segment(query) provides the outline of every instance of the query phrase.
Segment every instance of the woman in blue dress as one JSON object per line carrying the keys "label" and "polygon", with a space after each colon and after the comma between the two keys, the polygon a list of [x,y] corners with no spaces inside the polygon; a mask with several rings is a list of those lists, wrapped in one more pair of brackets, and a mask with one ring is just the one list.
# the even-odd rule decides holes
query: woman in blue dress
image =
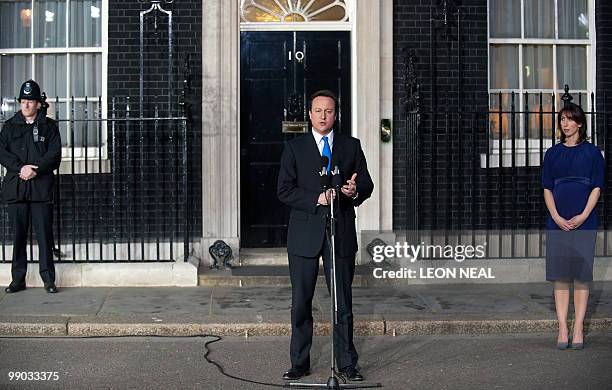
{"label": "woman in blue dress", "polygon": [[[558,114],[558,125],[561,133],[560,142],[549,149],[545,154],[542,172],[542,181],[545,203],[548,210],[546,244],[546,279],[554,282],[554,299],[559,328],[557,343],[558,349],[567,349],[570,345],[574,349],[582,349],[584,345],[583,324],[587,307],[590,283],[593,279],[593,264],[598,221],[597,212],[595,208],[604,185],[604,160],[599,149],[587,141],[586,116],[580,107],[569,102]],[[575,315],[571,344],[567,322],[570,294],[570,285],[573,281]]]}

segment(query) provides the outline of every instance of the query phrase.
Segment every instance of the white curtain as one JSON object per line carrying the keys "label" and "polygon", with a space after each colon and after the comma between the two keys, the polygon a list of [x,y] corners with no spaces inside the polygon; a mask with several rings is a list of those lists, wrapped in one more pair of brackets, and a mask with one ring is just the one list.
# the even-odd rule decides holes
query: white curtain
{"label": "white curtain", "polygon": [[0,48],[28,48],[31,46],[30,37],[30,28],[26,23],[32,23],[32,19],[26,19],[22,20],[22,10],[29,10],[31,13],[31,3],[28,1],[0,1]]}
{"label": "white curtain", "polygon": [[101,46],[101,0],[71,0],[70,11],[70,47],[97,47]]}
{"label": "white curtain", "polygon": [[53,100],[56,97],[63,98],[67,98],[66,83],[66,54],[40,54],[35,56],[35,79],[47,95],[49,100]]}
{"label": "white curtain", "polygon": [[586,47],[582,46],[564,45],[557,45],[557,68],[558,88],[563,90],[565,83],[573,90],[587,90],[587,60]]}
{"label": "white curtain", "polygon": [[524,16],[525,24],[524,28],[525,34],[525,38],[554,38],[554,0],[529,0],[524,2]]}
{"label": "white curtain", "polygon": [[33,17],[34,29],[34,47],[63,47],[66,43],[66,33],[65,29],[66,23],[66,0],[40,0],[34,2],[34,13]]}
{"label": "white curtain", "polygon": [[520,23],[521,19],[520,0],[490,0],[489,22],[491,38],[521,38],[521,28]]}
{"label": "white curtain", "polygon": [[491,45],[490,50],[490,89],[519,89],[519,78],[518,49],[518,45]]}
{"label": "white curtain", "polygon": [[553,78],[553,50],[551,45],[523,45],[523,85],[525,89],[554,89]]}
{"label": "white curtain", "polygon": [[0,56],[1,70],[1,78],[0,80],[2,99],[12,99],[18,96],[21,85],[24,81],[32,77],[31,72],[31,55],[6,55]]}
{"label": "white curtain", "polygon": [[588,4],[587,0],[558,0],[559,14],[558,18],[559,36],[560,39],[588,39],[589,27],[587,4]]}

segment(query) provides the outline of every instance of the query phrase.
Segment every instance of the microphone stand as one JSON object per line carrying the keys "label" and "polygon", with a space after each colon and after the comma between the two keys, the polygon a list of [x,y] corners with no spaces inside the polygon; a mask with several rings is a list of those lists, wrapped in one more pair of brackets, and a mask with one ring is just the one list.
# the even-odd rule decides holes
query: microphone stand
{"label": "microphone stand", "polygon": [[[331,172],[332,176],[331,183],[327,170],[327,163],[320,172],[322,186],[324,193],[331,187],[335,192],[335,197],[332,195],[327,219],[328,223],[325,234],[330,248],[331,261],[330,300],[330,320],[331,330],[330,334],[331,342],[331,370],[330,375],[326,383],[291,382],[283,387],[288,388],[314,388],[334,390],[343,389],[378,388],[383,387],[380,383],[373,384],[361,383],[340,383],[339,379],[341,378],[336,369],[335,354],[335,337],[336,327],[338,323],[337,312],[336,263],[335,238],[336,212],[339,207],[340,189],[342,182],[338,166]],[[341,379],[345,382],[344,378]]]}

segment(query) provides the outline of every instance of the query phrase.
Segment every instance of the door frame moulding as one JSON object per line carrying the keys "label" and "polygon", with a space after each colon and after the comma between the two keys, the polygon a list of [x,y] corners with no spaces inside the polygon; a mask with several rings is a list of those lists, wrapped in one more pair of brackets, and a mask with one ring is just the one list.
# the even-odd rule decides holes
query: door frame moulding
{"label": "door frame moulding", "polygon": [[[219,115],[202,115],[203,150],[207,152],[202,155],[202,173],[204,178],[202,191],[203,201],[202,215],[204,226],[202,241],[201,259],[209,259],[208,246],[217,239],[223,239],[231,246],[235,254],[239,252],[240,210],[240,164],[239,160],[240,140],[240,31],[248,26],[241,26],[239,1],[217,0],[208,0],[203,3],[202,17],[203,113],[219,112]],[[283,29],[288,28],[312,31],[339,30],[351,31],[351,85],[352,119],[351,134],[361,139],[372,177],[378,187],[372,199],[358,209],[358,229],[377,229],[380,225],[380,141],[378,134],[379,120],[379,102],[380,78],[378,65],[380,45],[378,1],[350,1],[349,20],[341,29],[340,24],[316,22],[304,23],[299,26],[286,24]],[[268,31],[272,28],[271,24],[254,30]],[[372,52],[378,53],[372,58]],[[357,27],[365,30],[359,32]]]}

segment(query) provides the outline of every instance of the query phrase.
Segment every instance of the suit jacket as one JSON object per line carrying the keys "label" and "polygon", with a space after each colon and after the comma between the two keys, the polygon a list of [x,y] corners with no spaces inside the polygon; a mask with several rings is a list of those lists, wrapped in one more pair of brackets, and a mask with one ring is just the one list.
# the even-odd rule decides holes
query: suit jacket
{"label": "suit jacket", "polygon": [[[316,257],[321,249],[325,235],[326,218],[329,206],[317,206],[318,198],[322,191],[319,173],[321,166],[321,156],[312,133],[309,132],[286,143],[281,159],[277,190],[278,200],[291,207],[287,239],[288,252],[305,257]],[[334,133],[331,167],[339,166],[343,184],[357,172],[356,183],[358,195],[356,199],[351,199],[340,192],[340,203],[337,215],[336,244],[336,256],[341,257],[353,256],[357,250],[357,242],[354,207],[358,206],[370,197],[374,187],[359,140],[350,136]]]}

